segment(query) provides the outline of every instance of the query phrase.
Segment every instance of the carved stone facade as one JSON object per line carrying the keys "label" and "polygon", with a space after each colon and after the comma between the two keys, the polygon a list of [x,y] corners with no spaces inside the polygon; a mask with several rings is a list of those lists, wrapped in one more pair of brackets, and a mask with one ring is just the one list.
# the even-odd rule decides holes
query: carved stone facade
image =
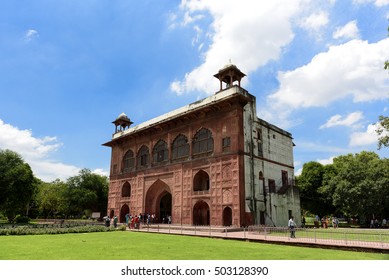
{"label": "carved stone facade", "polygon": [[[111,141],[103,144],[112,148],[109,195],[108,196],[108,212],[111,216],[118,215],[120,222],[124,222],[126,213],[134,215],[146,213],[154,214],[160,223],[165,216],[171,216],[172,223],[183,224],[240,226],[245,225],[271,222],[277,224],[269,213],[273,210],[274,205],[266,204],[266,198],[273,197],[273,203],[284,204],[287,210],[279,221],[284,222],[292,212],[297,216],[299,209],[298,193],[284,200],[276,187],[271,195],[264,174],[276,174],[274,169],[287,169],[289,174],[293,174],[292,138],[290,134],[257,118],[255,108],[255,98],[240,86],[240,80],[244,75],[235,65],[228,65],[215,75],[220,81],[221,89],[214,95],[130,128],[132,121],[123,113],[113,122],[116,127]],[[274,131],[286,138],[281,149],[287,158],[287,162],[279,161],[272,153],[272,160],[264,158],[260,151],[258,135],[257,131],[264,128]],[[278,188],[288,194],[296,188],[284,185]],[[222,82],[227,83],[227,87],[223,90]],[[258,145],[255,154],[253,150],[255,145]],[[268,169],[269,162],[274,166]],[[254,128],[256,138],[252,136]],[[232,85],[237,81],[239,85]]]}

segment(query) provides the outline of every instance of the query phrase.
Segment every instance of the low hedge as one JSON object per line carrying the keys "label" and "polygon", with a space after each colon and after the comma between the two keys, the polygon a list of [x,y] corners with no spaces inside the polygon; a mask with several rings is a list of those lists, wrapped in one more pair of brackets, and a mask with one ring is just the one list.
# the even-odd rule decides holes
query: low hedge
{"label": "low hedge", "polygon": [[117,228],[108,227],[102,226],[78,226],[72,227],[40,228],[35,228],[27,226],[17,226],[19,227],[0,229],[0,235],[31,235],[54,234],[78,233],[99,232],[106,232],[111,231],[122,230],[122,231],[126,230],[126,226],[121,226]]}

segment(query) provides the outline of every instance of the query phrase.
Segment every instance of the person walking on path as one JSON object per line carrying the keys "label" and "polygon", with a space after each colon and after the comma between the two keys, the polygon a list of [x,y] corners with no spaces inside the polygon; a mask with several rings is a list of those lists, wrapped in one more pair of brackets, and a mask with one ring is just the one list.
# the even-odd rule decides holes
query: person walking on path
{"label": "person walking on path", "polygon": [[292,215],[288,222],[288,227],[290,231],[290,235],[291,233],[290,237],[292,238],[296,238],[295,235],[295,230],[296,224],[293,219],[295,218]]}

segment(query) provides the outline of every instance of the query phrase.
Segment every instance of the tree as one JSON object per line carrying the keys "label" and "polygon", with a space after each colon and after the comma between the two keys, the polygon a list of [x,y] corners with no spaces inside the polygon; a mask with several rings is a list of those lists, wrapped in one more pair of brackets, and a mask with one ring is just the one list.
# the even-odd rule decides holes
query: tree
{"label": "tree", "polygon": [[383,147],[381,146],[389,147],[389,117],[380,115],[382,116],[379,116],[379,125],[377,129],[376,130],[377,134],[380,136],[378,140],[378,149],[380,149]]}
{"label": "tree", "polygon": [[331,201],[329,201],[326,196],[321,193],[321,189],[323,185],[323,177],[325,173],[325,167],[321,164],[317,162],[311,161],[303,165],[303,169],[301,175],[297,177],[300,193],[301,207],[305,210],[318,215],[323,216],[332,212],[333,209]]}
{"label": "tree", "polygon": [[66,210],[66,199],[65,195],[67,188],[66,183],[61,181],[58,179],[50,183],[42,182],[41,181],[38,187],[37,197],[36,198],[40,213],[46,218],[62,216]]}
{"label": "tree", "polygon": [[66,198],[67,210],[67,215],[79,216],[82,215],[85,210],[96,211],[101,213],[105,213],[107,209],[108,193],[108,177],[92,173],[89,169],[82,169],[77,176],[70,177],[67,181],[67,189],[65,193]]}
{"label": "tree", "polygon": [[389,184],[389,159],[381,159],[375,152],[364,152],[357,154],[350,154],[343,156],[336,157],[333,164],[335,171],[335,175],[330,179],[325,187],[328,190],[332,190],[332,204],[337,207],[347,216],[359,216],[362,220],[376,216],[383,216],[389,208],[389,192],[388,188]]}
{"label": "tree", "polygon": [[35,192],[36,182],[30,167],[27,163],[26,164],[20,155],[10,150],[0,150],[0,209],[7,217],[10,222],[17,214],[26,215],[29,208],[29,204],[32,199]]}

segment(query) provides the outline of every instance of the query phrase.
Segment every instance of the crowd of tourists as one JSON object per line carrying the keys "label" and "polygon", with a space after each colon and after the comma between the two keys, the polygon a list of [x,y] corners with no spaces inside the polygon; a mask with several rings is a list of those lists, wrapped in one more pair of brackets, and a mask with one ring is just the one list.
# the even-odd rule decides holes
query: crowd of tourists
{"label": "crowd of tourists", "polygon": [[172,219],[170,215],[167,215],[162,217],[162,221],[159,221],[157,217],[153,212],[152,214],[146,213],[141,213],[138,215],[132,216],[131,214],[127,213],[125,216],[126,222],[126,226],[131,229],[139,229],[142,223],[144,225],[149,225],[158,223],[171,224]]}
{"label": "crowd of tourists", "polygon": [[[132,216],[131,214],[127,213],[125,216],[125,221],[126,227],[130,228],[131,229],[139,229],[141,225],[148,225],[160,223],[167,224],[171,224],[172,222],[172,217],[169,215],[163,216],[161,220],[158,220],[157,216],[153,213],[154,214],[150,214],[146,213]],[[110,216],[105,216],[103,219],[104,222],[106,227],[112,227],[117,228],[118,224],[118,218],[116,215],[111,218]]]}

